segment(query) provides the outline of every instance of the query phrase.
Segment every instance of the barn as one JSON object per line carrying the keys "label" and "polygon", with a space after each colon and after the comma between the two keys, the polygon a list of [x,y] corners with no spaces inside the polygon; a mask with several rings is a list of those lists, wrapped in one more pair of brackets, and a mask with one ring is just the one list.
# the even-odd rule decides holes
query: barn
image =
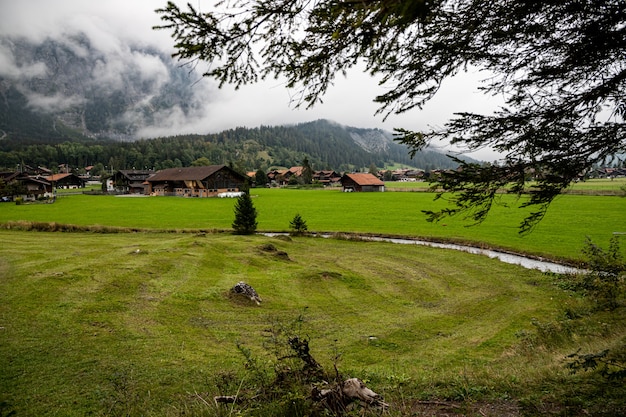
{"label": "barn", "polygon": [[341,181],[343,192],[384,192],[385,188],[384,182],[372,174],[368,173],[347,173],[342,176]]}
{"label": "barn", "polygon": [[213,165],[211,166],[176,168],[161,170],[146,179],[148,186],[148,191],[149,195],[171,196],[198,197],[212,197],[224,192],[236,192],[241,190],[247,182],[245,176],[237,172],[225,165]]}

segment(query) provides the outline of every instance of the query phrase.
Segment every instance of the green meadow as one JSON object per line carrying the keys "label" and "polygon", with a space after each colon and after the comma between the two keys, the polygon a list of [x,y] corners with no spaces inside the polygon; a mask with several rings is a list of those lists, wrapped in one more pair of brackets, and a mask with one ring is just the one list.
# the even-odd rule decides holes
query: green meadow
{"label": "green meadow", "polygon": [[[477,255],[418,246],[364,241],[351,238],[236,236],[229,233],[235,200],[73,195],[59,197],[54,204],[0,204],[0,334],[0,416],[306,416],[308,391],[291,390],[282,396],[268,397],[259,394],[259,378],[270,378],[281,361],[268,347],[268,330],[298,322],[300,335],[309,339],[312,354],[326,370],[361,379],[391,405],[387,411],[360,410],[364,415],[431,416],[621,415],[626,411],[624,380],[610,381],[598,371],[569,372],[567,355],[606,351],[623,355],[626,330],[623,299],[616,311],[607,311],[571,284],[575,278],[545,274]],[[626,199],[614,196],[564,195],[557,199],[544,219],[531,234],[520,236],[516,229],[523,215],[507,195],[485,223],[471,228],[459,217],[436,224],[426,223],[420,210],[438,207],[431,194],[419,192],[345,193],[336,190],[252,189],[261,231],[289,231],[289,221],[299,212],[311,231],[393,235],[467,242],[560,259],[578,260],[587,235],[605,248],[613,232],[624,231]],[[228,292],[240,280],[252,284],[263,300],[259,306]],[[240,394],[255,399],[234,406],[216,405],[212,396]],[[81,232],[48,232],[38,223],[87,226]]]}
{"label": "green meadow", "polygon": [[[544,219],[530,234],[520,235],[518,226],[527,212],[517,208],[520,203],[512,196],[502,195],[486,221],[476,227],[462,217],[449,218],[437,223],[428,223],[421,210],[432,210],[444,207],[445,201],[433,201],[434,194],[417,192],[343,193],[337,190],[252,189],[253,201],[258,212],[258,231],[288,231],[290,222],[298,212],[306,222],[311,232],[340,232],[397,235],[420,238],[465,242],[556,259],[575,261],[580,258],[580,251],[587,237],[598,243],[606,243],[613,233],[626,231],[626,198],[615,196],[561,195],[550,207]],[[7,203],[0,205],[0,223],[20,221],[35,222],[55,222],[63,224],[94,225],[167,230],[230,230],[233,219],[234,199],[193,199],[162,197],[123,197],[88,195],[60,196],[54,204],[13,205]]]}

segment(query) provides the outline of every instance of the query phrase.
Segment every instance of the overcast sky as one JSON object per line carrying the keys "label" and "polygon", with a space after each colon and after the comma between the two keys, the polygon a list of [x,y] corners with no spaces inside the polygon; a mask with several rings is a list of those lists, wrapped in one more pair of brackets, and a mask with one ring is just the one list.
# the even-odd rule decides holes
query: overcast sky
{"label": "overcast sky", "polygon": [[[488,99],[475,89],[483,75],[475,73],[464,74],[446,82],[436,97],[422,110],[417,109],[401,115],[392,115],[384,122],[382,115],[375,116],[377,106],[372,99],[382,91],[375,79],[357,70],[352,70],[346,78],[340,76],[324,97],[324,102],[309,110],[293,108],[290,104],[290,93],[280,80],[272,80],[234,90],[229,86],[219,91],[211,80],[202,80],[198,85],[198,94],[206,98],[206,106],[186,119],[171,116],[163,126],[157,126],[143,133],[148,136],[182,133],[210,133],[241,126],[251,127],[299,123],[324,118],[346,125],[364,128],[380,128],[391,131],[395,127],[420,130],[433,126],[440,126],[457,111],[489,112],[500,103],[497,99]],[[149,74],[159,74],[159,69],[148,57],[124,56],[127,45],[139,43],[155,47],[169,53],[173,52],[173,42],[168,31],[156,31],[151,28],[161,22],[154,10],[165,5],[168,0],[109,0],[96,2],[83,0],[0,0],[0,34],[25,36],[33,40],[42,40],[48,37],[62,39],[70,33],[83,32],[89,37],[93,46],[104,52],[118,55],[120,64],[129,62]],[[35,73],[42,68],[17,68],[12,65],[10,57],[0,47],[0,76],[30,71]],[[193,4],[207,12],[215,0],[192,0]],[[491,160],[495,155],[487,150],[472,155],[478,159]],[[105,68],[111,76],[115,68]],[[188,1],[176,1],[183,6]]]}

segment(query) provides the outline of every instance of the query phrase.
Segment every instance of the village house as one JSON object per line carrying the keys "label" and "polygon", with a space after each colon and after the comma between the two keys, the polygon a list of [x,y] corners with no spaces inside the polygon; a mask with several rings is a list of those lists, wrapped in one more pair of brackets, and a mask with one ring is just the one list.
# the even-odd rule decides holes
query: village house
{"label": "village house", "polygon": [[0,172],[0,187],[2,191],[2,201],[14,201],[15,198],[20,197],[26,201],[49,197],[53,196],[53,187],[51,183],[40,177],[30,175],[20,172]]}
{"label": "village house", "polygon": [[148,187],[147,178],[156,172],[152,170],[120,170],[115,173],[111,179],[112,187],[116,193],[131,194],[148,194]]}
{"label": "village house", "polygon": [[49,197],[53,197],[53,192],[54,186],[49,182],[39,177],[24,176],[17,179],[25,189],[26,194],[21,196],[25,200],[36,200],[42,198]]}
{"label": "village house", "polygon": [[162,170],[147,178],[148,187],[147,191],[149,195],[170,196],[199,197],[212,197],[222,193],[237,192],[242,190],[247,181],[246,177],[242,175],[225,165],[214,165],[210,166],[178,168],[174,168]]}
{"label": "village house", "polygon": [[332,185],[339,184],[341,180],[341,175],[336,172],[332,170],[320,170],[314,172],[312,178],[314,182],[318,182],[324,185],[324,186],[328,186]]}
{"label": "village house", "polygon": [[280,186],[283,186],[289,184],[291,178],[299,178],[302,174],[303,166],[295,166],[288,169],[272,170],[267,173],[268,179],[270,182]]}
{"label": "village house", "polygon": [[372,174],[368,173],[345,173],[341,179],[342,188],[344,192],[384,192],[385,187],[384,182]]}
{"label": "village house", "polygon": [[57,173],[59,174],[54,174],[44,177],[45,180],[52,184],[53,187],[57,189],[70,189],[85,188],[85,180],[81,178],[75,174],[71,173]]}

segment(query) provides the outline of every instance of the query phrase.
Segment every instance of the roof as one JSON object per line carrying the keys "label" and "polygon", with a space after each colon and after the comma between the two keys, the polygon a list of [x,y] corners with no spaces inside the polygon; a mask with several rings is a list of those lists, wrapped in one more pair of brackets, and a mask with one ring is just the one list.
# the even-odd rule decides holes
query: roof
{"label": "roof", "polygon": [[212,165],[210,166],[175,168],[160,170],[146,180],[150,182],[167,181],[185,181],[194,180],[199,181],[203,180],[224,168],[229,170],[238,175],[240,175],[225,165]]}
{"label": "roof", "polygon": [[357,184],[363,186],[384,186],[384,182],[382,181],[372,174],[368,173],[357,173],[347,174],[347,172],[344,176],[349,178]]}
{"label": "roof", "polygon": [[293,166],[287,171],[297,176],[301,176],[304,169],[304,167],[302,166]]}
{"label": "roof", "polygon": [[48,176],[44,177],[47,181],[56,182],[68,177],[72,176],[76,176],[74,174],[70,173],[57,173],[59,174],[55,174]]}
{"label": "roof", "polygon": [[48,186],[51,185],[50,183],[41,178],[36,177],[32,177],[28,176],[30,177],[25,177],[19,178],[19,181],[24,182],[28,182],[40,184]]}
{"label": "roof", "polygon": [[117,172],[130,180],[144,180],[155,172],[151,170],[120,170]]}

